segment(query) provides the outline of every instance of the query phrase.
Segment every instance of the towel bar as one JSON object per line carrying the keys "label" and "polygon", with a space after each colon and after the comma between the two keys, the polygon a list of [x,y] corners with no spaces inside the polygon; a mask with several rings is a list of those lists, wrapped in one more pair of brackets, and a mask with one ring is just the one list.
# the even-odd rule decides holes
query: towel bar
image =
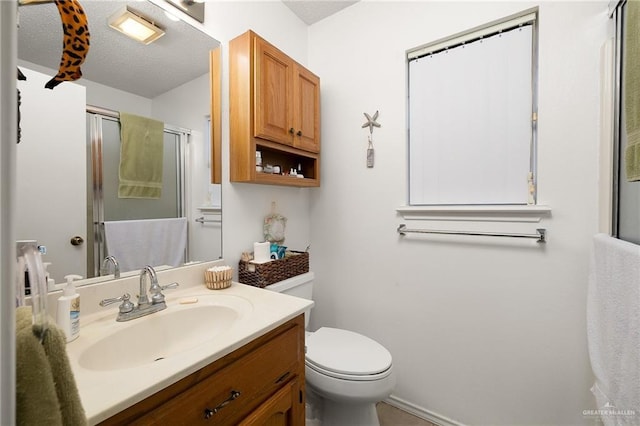
{"label": "towel bar", "polygon": [[202,217],[197,218],[196,217],[195,222],[202,223],[221,223],[221,219],[205,219],[203,215]]}
{"label": "towel bar", "polygon": [[536,238],[538,243],[546,243],[546,229],[542,228],[536,229],[537,233],[535,234],[509,233],[478,232],[470,231],[448,231],[438,230],[416,229],[407,229],[405,224],[400,224],[397,229],[397,232],[404,237],[408,233],[417,233],[438,234],[455,235],[478,236],[491,236],[502,237],[525,238]]}

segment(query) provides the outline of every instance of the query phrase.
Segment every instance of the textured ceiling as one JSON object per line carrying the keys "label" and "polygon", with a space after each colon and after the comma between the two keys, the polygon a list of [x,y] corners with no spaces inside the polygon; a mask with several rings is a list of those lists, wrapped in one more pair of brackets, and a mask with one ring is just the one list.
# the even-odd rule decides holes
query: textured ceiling
{"label": "textured ceiling", "polygon": [[328,0],[283,0],[283,3],[290,9],[304,22],[309,25],[311,25],[347,7],[357,2],[357,1],[338,0],[334,1]]}
{"label": "textured ceiling", "polygon": [[[209,51],[219,45],[217,41],[183,21],[174,22],[167,18],[162,9],[147,1],[84,1],[82,4],[88,19],[91,36],[91,45],[88,57],[82,66],[83,78],[148,98],[154,97],[203,75],[209,71]],[[60,18],[55,5],[50,4],[19,7],[18,54],[19,59],[57,70],[60,61],[62,41],[62,30]],[[123,35],[108,27],[107,20],[114,12],[123,8],[128,3],[132,9],[153,21],[166,31],[166,35],[146,46]]]}
{"label": "textured ceiling", "polygon": [[[81,2],[88,18],[91,36],[91,46],[89,54],[82,68],[83,78],[148,98],[153,98],[204,74],[209,70],[208,52],[220,43],[183,21],[174,22],[165,16],[163,9],[147,1],[87,1]],[[18,58],[51,69],[57,70],[61,56],[62,34],[60,17],[54,3],[19,7]],[[147,46],[130,39],[108,27],[107,18],[127,4],[133,10],[151,20],[167,32],[164,36]],[[292,11],[309,26],[357,2],[350,1],[282,0]]]}

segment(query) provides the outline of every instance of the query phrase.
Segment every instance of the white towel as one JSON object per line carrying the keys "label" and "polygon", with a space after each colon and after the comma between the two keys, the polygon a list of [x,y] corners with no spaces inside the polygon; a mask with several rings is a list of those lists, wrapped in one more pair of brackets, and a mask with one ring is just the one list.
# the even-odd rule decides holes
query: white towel
{"label": "white towel", "polygon": [[145,265],[158,266],[166,265],[175,266],[181,266],[184,262],[184,254],[187,237],[187,219],[183,218],[115,221],[105,222],[105,237],[108,254],[115,256],[120,266],[121,272],[143,269]]}
{"label": "white towel", "polygon": [[602,234],[596,234],[594,238],[594,244],[590,266],[587,305],[587,325],[589,353],[592,367],[596,380],[592,390],[595,396],[602,421],[606,425],[637,425],[640,420],[640,246]]}

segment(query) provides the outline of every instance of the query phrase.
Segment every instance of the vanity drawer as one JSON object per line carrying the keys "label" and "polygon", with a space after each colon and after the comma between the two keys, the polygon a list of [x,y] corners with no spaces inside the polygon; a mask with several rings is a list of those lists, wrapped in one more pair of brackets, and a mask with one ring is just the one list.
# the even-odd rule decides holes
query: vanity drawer
{"label": "vanity drawer", "polygon": [[[304,380],[304,357],[300,325],[285,331],[260,345],[250,352],[243,355],[218,371],[201,380],[194,385],[154,408],[130,424],[140,425],[147,424],[195,425],[199,424],[216,425],[229,425],[238,423],[266,401],[279,390],[296,378]],[[303,410],[304,400],[302,387],[296,396]]]}

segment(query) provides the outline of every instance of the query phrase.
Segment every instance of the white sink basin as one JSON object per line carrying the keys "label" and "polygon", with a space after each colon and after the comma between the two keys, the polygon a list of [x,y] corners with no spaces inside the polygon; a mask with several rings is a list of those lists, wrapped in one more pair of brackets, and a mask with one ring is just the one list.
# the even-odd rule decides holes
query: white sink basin
{"label": "white sink basin", "polygon": [[[112,324],[105,325],[103,320],[100,325],[89,324],[81,330],[81,337],[96,335],[101,336],[92,342],[87,342],[86,348],[81,352],[77,362],[85,369],[103,371],[131,368],[160,361],[203,345],[230,330],[247,314],[254,308],[249,301],[241,297],[230,295],[197,295],[187,298],[199,300],[195,303],[181,304],[177,301],[168,302],[165,310],[126,322],[116,322],[115,317],[111,318]],[[101,328],[92,333],[91,327]]]}

